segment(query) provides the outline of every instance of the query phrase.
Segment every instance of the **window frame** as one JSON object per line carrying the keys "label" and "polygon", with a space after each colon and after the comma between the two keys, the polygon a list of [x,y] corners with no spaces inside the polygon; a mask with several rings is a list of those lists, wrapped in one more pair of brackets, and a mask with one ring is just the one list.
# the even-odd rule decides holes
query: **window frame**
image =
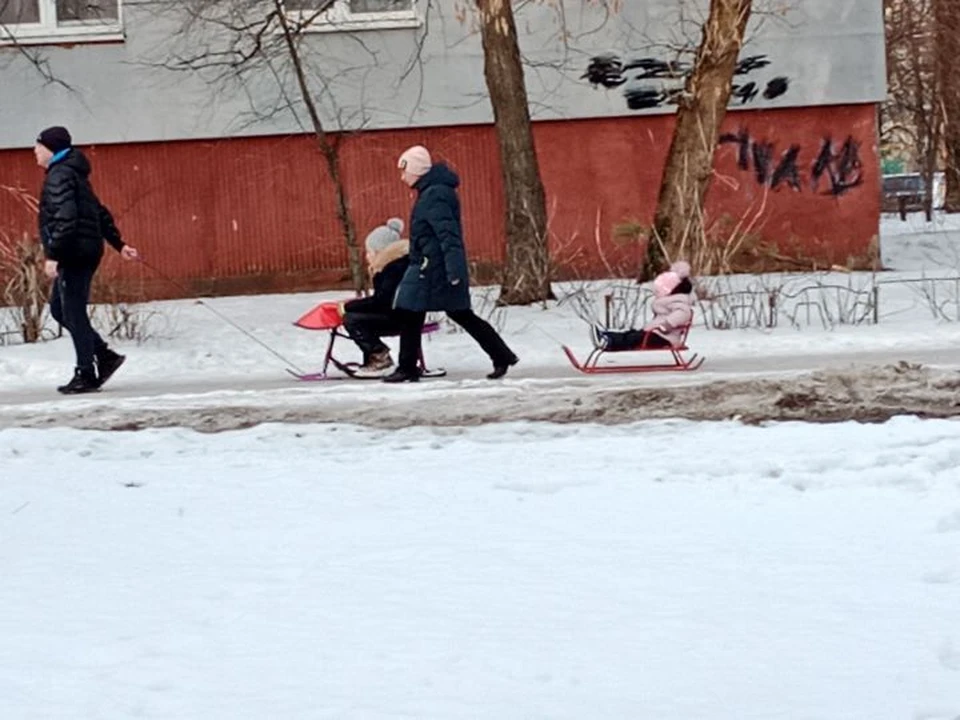
{"label": "window frame", "polygon": [[[411,0],[410,10],[388,11],[378,11],[366,13],[352,13],[349,9],[349,0],[335,0],[334,5],[303,28],[303,33],[336,32],[351,32],[371,30],[412,29],[421,27],[422,21],[419,11],[419,0]],[[287,13],[293,22],[304,23],[314,11],[308,10],[292,10]]]}
{"label": "window frame", "polygon": [[0,45],[24,45],[90,43],[116,41],[124,41],[123,20],[123,0],[117,0],[117,18],[103,22],[97,21],[67,21],[59,24],[57,17],[56,0],[36,0],[39,7],[39,23],[10,24],[0,25]]}

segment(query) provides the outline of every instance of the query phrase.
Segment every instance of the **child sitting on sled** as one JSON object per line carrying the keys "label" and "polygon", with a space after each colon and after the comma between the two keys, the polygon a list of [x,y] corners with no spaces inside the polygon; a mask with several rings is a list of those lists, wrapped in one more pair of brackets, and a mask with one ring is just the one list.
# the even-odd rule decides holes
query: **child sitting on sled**
{"label": "child sitting on sled", "polygon": [[363,353],[363,364],[355,373],[356,377],[378,377],[387,373],[394,365],[388,346],[382,342],[381,336],[399,334],[400,324],[393,304],[397,289],[409,263],[409,241],[400,238],[405,224],[400,218],[392,218],[384,225],[372,230],[365,240],[367,265],[373,282],[373,293],[369,296],[348,301],[343,306],[343,327]]}
{"label": "child sitting on sled", "polygon": [[613,331],[596,324],[591,329],[592,339],[595,347],[607,351],[621,351],[639,349],[668,349],[679,346],[684,338],[683,329],[693,321],[693,287],[690,278],[690,265],[680,260],[672,265],[669,270],[658,275],[654,281],[653,319],[641,330]]}

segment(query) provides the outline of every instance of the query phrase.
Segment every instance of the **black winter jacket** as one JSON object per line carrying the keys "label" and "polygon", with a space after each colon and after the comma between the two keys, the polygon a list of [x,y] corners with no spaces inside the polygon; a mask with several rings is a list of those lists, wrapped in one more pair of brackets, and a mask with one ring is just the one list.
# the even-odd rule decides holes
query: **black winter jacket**
{"label": "black winter jacket", "polygon": [[469,274],[463,239],[460,204],[456,190],[459,185],[459,177],[443,163],[437,163],[413,186],[419,193],[413,209],[410,224],[410,264],[398,290],[395,306],[400,309],[419,312],[434,311],[457,311],[470,309]]}
{"label": "black winter jacket", "polygon": [[409,256],[405,255],[389,263],[378,273],[373,277],[373,293],[369,296],[348,301],[345,305],[346,312],[363,313],[374,313],[388,315],[394,313],[393,304],[397,290],[409,264]]}
{"label": "black winter jacket", "polygon": [[46,257],[65,267],[96,268],[102,258],[104,237],[118,252],[125,246],[110,211],[97,199],[89,180],[91,166],[81,150],[72,148],[66,156],[51,164],[47,169],[41,193],[39,209],[39,233]]}

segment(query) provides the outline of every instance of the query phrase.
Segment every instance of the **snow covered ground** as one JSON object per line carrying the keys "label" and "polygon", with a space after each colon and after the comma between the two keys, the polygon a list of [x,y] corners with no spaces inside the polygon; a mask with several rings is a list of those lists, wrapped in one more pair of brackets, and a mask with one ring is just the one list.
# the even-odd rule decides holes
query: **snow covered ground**
{"label": "snow covered ground", "polygon": [[0,568],[0,717],[13,720],[348,718],[352,719],[689,718],[720,720],[956,720],[960,706],[960,424],[899,418],[883,425],[745,427],[734,423],[659,422],[614,427],[513,424],[470,429],[376,431],[340,426],[268,426],[210,436],[177,429],[123,434],[65,430],[0,430]]}
{"label": "snow covered ground", "polygon": [[[709,358],[703,373],[751,372],[823,366],[828,360],[867,360],[875,354],[887,361],[901,352],[921,347],[936,351],[960,347],[960,323],[944,323],[933,316],[930,296],[933,289],[945,314],[960,317],[960,285],[944,280],[933,288],[931,277],[960,277],[960,219],[940,214],[929,228],[919,216],[910,215],[907,223],[885,216],[882,226],[884,259],[901,271],[872,276],[865,274],[770,275],[760,279],[735,279],[719,284],[726,292],[746,283],[794,289],[805,284],[835,284],[861,291],[876,280],[886,283],[907,279],[918,281],[910,285],[881,285],[879,325],[824,327],[814,313],[812,324],[798,330],[785,321],[775,330],[708,331],[698,327],[691,336],[692,347]],[[285,364],[192,300],[140,305],[139,315],[146,320],[147,341],[118,343],[131,358],[103,395],[137,393],[140,387],[150,394],[190,387],[192,393],[201,390],[243,390],[291,387],[284,371]],[[588,349],[587,326],[569,302],[559,307],[510,309],[499,318],[509,342],[521,357],[521,365],[510,373],[508,384],[523,379],[569,379],[575,376],[558,348],[563,341],[583,353]],[[323,353],[324,337],[292,326],[294,320],[322,300],[343,299],[345,293],[310,293],[306,294],[215,298],[204,301],[305,370],[315,369]],[[53,387],[67,379],[72,363],[72,348],[67,338],[34,346],[0,346],[0,404],[57,400]],[[455,381],[483,378],[489,363],[468,337],[444,331],[426,345],[429,362],[446,367]],[[955,246],[957,262],[952,264],[943,254]],[[597,299],[603,294],[603,283],[590,287]],[[346,357],[357,356],[345,342]],[[932,248],[941,254],[934,260],[929,254]]]}
{"label": "snow covered ground", "polygon": [[[359,381],[301,384],[285,373],[285,363],[211,312],[211,308],[231,319],[300,368],[311,370],[320,366],[326,335],[295,328],[293,321],[320,301],[344,297],[342,292],[207,299],[204,306],[190,300],[149,304],[140,309],[150,316],[146,341],[116,344],[130,359],[101,394],[64,399],[54,389],[69,376],[73,348],[67,338],[31,346],[0,346],[0,427],[24,425],[99,428],[184,425],[219,429],[246,426],[263,421],[318,422],[348,421],[395,427],[400,414],[413,424],[474,424],[474,410],[483,405],[485,422],[497,417],[495,404],[500,403],[506,419],[554,419],[566,413],[558,404],[597,403],[598,393],[713,383],[775,375],[794,375],[829,369],[877,381],[866,393],[879,397],[891,373],[875,369],[907,361],[954,371],[960,367],[960,324],[934,317],[931,293],[935,291],[938,311],[947,316],[960,315],[960,284],[950,279],[950,270],[878,274],[830,274],[725,279],[716,288],[727,293],[749,282],[792,291],[819,283],[824,287],[809,296],[836,304],[836,285],[862,291],[880,280],[880,324],[823,326],[816,312],[798,328],[783,318],[775,329],[712,330],[700,324],[691,332],[690,346],[708,360],[697,373],[586,377],[572,369],[560,349],[560,342],[570,344],[582,357],[589,350],[588,325],[569,300],[546,308],[510,308],[494,317],[522,361],[501,383],[484,380],[490,363],[468,336],[447,327],[424,344],[429,364],[447,368],[449,377],[400,388]],[[917,377],[912,399],[900,406],[885,403],[884,415],[921,410],[929,387],[954,386],[944,378]],[[703,398],[705,412],[691,411],[684,416],[715,418],[716,399]],[[534,413],[552,392],[560,413]],[[936,417],[948,414],[952,393],[938,396]],[[605,285],[600,283],[587,287],[599,309]],[[756,401],[744,396],[748,409],[732,408],[730,417],[747,414]],[[350,342],[341,343],[342,358],[357,359]],[[624,414],[621,421],[664,416],[660,412],[648,415]],[[180,409],[203,408],[203,418],[185,416]],[[430,416],[446,412],[447,421],[433,423]],[[579,288],[560,286],[561,295]],[[676,406],[683,397],[661,403]]]}
{"label": "snow covered ground", "polygon": [[906,222],[901,220],[898,215],[883,215],[881,222],[881,254],[884,267],[895,270],[941,270],[948,267],[960,275],[960,216],[939,212],[934,214],[932,222],[927,223],[924,213],[908,213]]}
{"label": "snow covered ground", "polygon": [[[960,323],[947,323],[933,316],[931,294],[946,316],[960,317],[960,283],[930,278],[960,277],[960,263],[916,264],[916,232],[927,232],[920,217],[910,216],[908,224],[886,217],[883,224],[884,255],[905,270],[877,275],[833,273],[797,276],[774,275],[721,281],[716,287],[727,292],[749,284],[792,291],[805,285],[838,285],[861,291],[880,280],[880,325],[823,327],[816,313],[799,331],[784,319],[774,330],[715,331],[698,326],[691,335],[691,346],[709,359],[700,377],[717,377],[735,373],[810,369],[838,363],[919,359],[917,350],[951,352],[960,347]],[[99,402],[108,403],[116,397],[175,393],[184,389],[191,394],[218,391],[272,391],[293,386],[284,371],[286,364],[210,312],[210,307],[234,321],[302,369],[313,370],[320,364],[325,337],[293,326],[291,322],[322,300],[344,299],[344,292],[207,299],[208,308],[189,300],[140,305],[139,315],[146,320],[147,341],[118,343],[131,359],[104,392]],[[496,318],[522,361],[502,385],[509,388],[528,381],[568,382],[577,377],[558,348],[563,341],[582,354],[588,349],[587,325],[568,302],[548,308],[512,308]],[[53,388],[68,377],[72,363],[72,348],[67,338],[34,346],[0,346],[0,405],[57,402]],[[487,360],[468,337],[445,329],[426,344],[428,362],[451,371],[445,387],[456,388],[482,378],[489,368]],[[938,215],[932,234],[942,239],[960,228],[955,218]],[[590,285],[599,318],[604,284]],[[496,295],[481,289],[474,294],[479,306]],[[348,342],[342,345],[348,360],[357,357]],[[592,383],[617,383],[617,379],[591,378]],[[826,297],[837,291],[826,289],[809,297]],[[340,391],[327,385],[322,392],[334,395]],[[908,285],[888,284],[900,280],[918,281]],[[568,293],[577,286],[560,287],[560,294]]]}

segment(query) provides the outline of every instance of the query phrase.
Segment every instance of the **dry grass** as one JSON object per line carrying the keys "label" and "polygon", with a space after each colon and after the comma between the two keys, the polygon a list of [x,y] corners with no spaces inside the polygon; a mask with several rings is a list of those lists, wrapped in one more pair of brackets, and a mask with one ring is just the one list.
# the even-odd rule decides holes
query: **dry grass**
{"label": "dry grass", "polygon": [[[48,283],[43,272],[44,255],[40,243],[25,232],[19,235],[0,229],[0,278],[2,282],[2,301],[12,315],[15,328],[21,335],[23,342],[34,343],[41,339],[44,323],[44,312],[47,299]],[[37,199],[22,189],[0,184],[0,192],[6,193],[29,212],[35,214],[38,208]]]}
{"label": "dry grass", "polygon": [[34,343],[40,339],[44,324],[44,313],[49,285],[43,273],[44,256],[40,244],[25,234],[18,240],[13,240],[7,233],[0,231],[0,275],[6,279],[3,288],[3,302],[13,316],[15,326],[20,332],[23,342]]}

